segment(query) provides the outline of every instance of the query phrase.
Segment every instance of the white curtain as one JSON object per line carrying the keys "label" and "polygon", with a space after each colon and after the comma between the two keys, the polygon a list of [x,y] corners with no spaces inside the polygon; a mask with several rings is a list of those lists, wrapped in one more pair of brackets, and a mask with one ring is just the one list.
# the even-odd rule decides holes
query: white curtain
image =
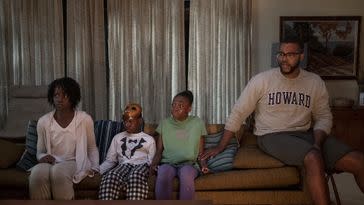
{"label": "white curtain", "polygon": [[104,0],[69,0],[66,2],[67,6],[67,39],[67,45],[66,49],[67,55],[67,76],[71,77],[78,81],[81,87],[81,101],[79,108],[89,113],[96,119],[107,119],[107,92],[106,75],[107,71],[105,61],[105,51],[104,8]]}
{"label": "white curtain", "polygon": [[121,113],[125,105],[129,102],[136,102],[141,104],[143,108],[144,120],[149,123],[157,123],[162,119],[169,116],[172,97],[178,92],[186,88],[184,54],[184,0],[108,0],[108,40],[110,71],[109,80],[109,115],[110,119],[120,120]]}
{"label": "white curtain", "polygon": [[193,113],[205,120],[206,123],[224,123],[246,83],[249,76],[250,69],[250,46],[251,42],[250,37],[251,25],[250,21],[251,15],[251,0],[191,0],[190,17],[188,79],[188,88],[195,94],[195,101],[193,109]]}
{"label": "white curtain", "polygon": [[46,0],[0,0],[0,20],[1,24],[0,37],[0,73],[1,71],[0,83],[1,87],[0,92],[0,126],[4,124],[4,120],[6,115],[7,98],[9,86],[33,86],[46,85],[56,78],[64,76],[63,24],[62,9],[62,0],[56,0],[52,1]]}
{"label": "white curtain", "polygon": [[[0,44],[0,130],[4,127],[7,115],[7,106],[8,108],[7,101],[8,92],[7,77],[7,65],[6,67],[7,62],[6,55],[7,57],[5,42],[6,42],[5,35],[5,15],[0,15],[0,42],[4,42]],[[1,14],[5,14],[5,0],[0,0],[0,12]]]}

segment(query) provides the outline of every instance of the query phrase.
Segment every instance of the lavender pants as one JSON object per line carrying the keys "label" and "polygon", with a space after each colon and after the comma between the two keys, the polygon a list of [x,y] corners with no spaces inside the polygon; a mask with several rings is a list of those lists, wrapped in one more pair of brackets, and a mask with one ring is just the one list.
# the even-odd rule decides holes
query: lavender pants
{"label": "lavender pants", "polygon": [[168,200],[172,199],[173,185],[173,180],[176,175],[179,179],[179,185],[180,183],[179,192],[179,200],[193,200],[195,191],[194,180],[198,174],[198,170],[191,165],[175,166],[168,164],[163,164],[158,168],[157,177],[155,191],[157,201],[158,200]]}

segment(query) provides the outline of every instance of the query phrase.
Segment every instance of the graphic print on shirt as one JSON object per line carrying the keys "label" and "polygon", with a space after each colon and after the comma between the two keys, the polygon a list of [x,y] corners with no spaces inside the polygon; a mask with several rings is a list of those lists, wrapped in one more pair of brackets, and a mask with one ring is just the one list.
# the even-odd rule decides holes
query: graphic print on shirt
{"label": "graphic print on shirt", "polygon": [[294,105],[303,106],[307,108],[310,108],[311,98],[311,96],[300,92],[291,92],[293,91],[287,92],[283,92],[277,91],[279,92],[272,92],[268,93],[268,105],[277,105],[281,104]]}
{"label": "graphic print on shirt", "polygon": [[136,150],[143,147],[143,144],[147,141],[142,138],[138,139],[128,139],[127,137],[123,137],[125,138],[121,139],[121,142],[123,142],[121,146],[122,154],[129,159],[131,159],[133,157]]}

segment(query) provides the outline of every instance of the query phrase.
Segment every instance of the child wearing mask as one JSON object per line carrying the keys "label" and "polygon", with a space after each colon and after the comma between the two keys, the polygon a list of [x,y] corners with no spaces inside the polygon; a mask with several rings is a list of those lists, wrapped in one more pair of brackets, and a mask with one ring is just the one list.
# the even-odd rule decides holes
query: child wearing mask
{"label": "child wearing mask", "polygon": [[103,176],[100,186],[99,195],[99,199],[106,200],[113,200],[119,198],[120,190],[126,191],[126,200],[142,200],[147,198],[148,194],[148,187],[149,167],[155,154],[156,148],[155,142],[153,137],[141,131],[141,126],[143,122],[142,115],[142,109],[140,105],[135,103],[131,103],[126,106],[123,115],[123,120],[126,131],[120,133],[115,136],[112,141],[109,148],[106,159],[100,166],[100,172]]}

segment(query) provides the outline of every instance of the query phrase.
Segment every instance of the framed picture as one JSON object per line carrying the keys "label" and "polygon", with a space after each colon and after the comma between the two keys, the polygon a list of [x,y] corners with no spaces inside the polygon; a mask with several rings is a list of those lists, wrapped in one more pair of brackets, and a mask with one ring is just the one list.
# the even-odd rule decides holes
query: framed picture
{"label": "framed picture", "polygon": [[306,44],[307,48],[305,52],[307,58],[306,69],[318,74],[325,79],[354,79],[357,77],[359,61],[359,41],[361,17],[359,16],[317,16],[313,17],[307,16],[280,16],[280,40],[284,39],[288,37],[298,38]]}

